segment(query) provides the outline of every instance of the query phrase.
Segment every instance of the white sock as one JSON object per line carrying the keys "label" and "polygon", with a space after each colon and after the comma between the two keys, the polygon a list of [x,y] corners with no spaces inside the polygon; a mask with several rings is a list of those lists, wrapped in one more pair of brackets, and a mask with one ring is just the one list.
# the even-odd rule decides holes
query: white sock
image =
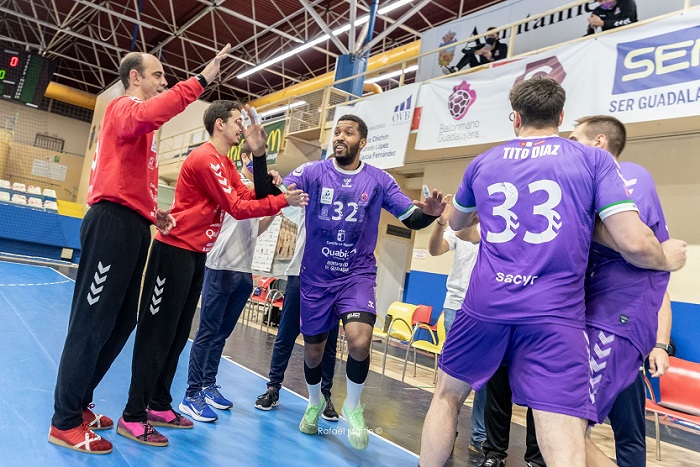
{"label": "white sock", "polygon": [[355,409],[359,407],[361,402],[360,401],[361,395],[364,387],[364,383],[359,384],[352,381],[346,376],[347,391],[347,395],[344,403],[344,407],[348,409]]}
{"label": "white sock", "polygon": [[313,385],[307,384],[309,395],[309,405],[316,405],[320,404],[323,400],[321,389],[321,381],[317,384]]}

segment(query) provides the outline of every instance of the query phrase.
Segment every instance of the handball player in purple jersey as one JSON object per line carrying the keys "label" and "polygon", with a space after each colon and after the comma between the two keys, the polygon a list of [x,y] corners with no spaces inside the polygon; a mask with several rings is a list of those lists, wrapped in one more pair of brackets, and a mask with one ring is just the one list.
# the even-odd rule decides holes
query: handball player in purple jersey
{"label": "handball player in purple jersey", "polygon": [[374,251],[376,247],[381,209],[386,209],[411,229],[425,228],[441,215],[445,207],[442,194],[435,190],[424,202],[412,201],[402,192],[394,179],[386,172],[360,160],[360,151],[366,146],[368,130],[364,121],[352,114],[340,117],[334,131],[333,142],[334,157],[300,166],[285,178],[285,184],[295,184],[309,194],[309,203],[306,209],[306,241],[300,274],[300,291],[301,295],[300,326],[304,339],[304,371],[309,393],[309,403],[299,427],[306,435],[318,432],[318,416],[325,406],[320,387],[322,375],[321,362],[328,333],[342,318],[349,352],[347,364],[347,396],[342,411],[349,423],[348,438],[355,449],[366,449],[369,440],[360,397],[369,369],[372,331],[376,317],[376,279]]}
{"label": "handball player in purple jersey", "polygon": [[[668,348],[670,341],[671,315],[670,298],[666,290],[669,278],[669,272],[640,269],[628,263],[614,250],[594,241],[591,248],[585,282],[587,332],[589,337],[591,374],[589,393],[594,409],[593,423],[602,423],[608,416],[615,435],[617,465],[627,467],[646,465],[645,417],[644,412],[644,385],[640,368],[648,354],[653,377],[663,375],[669,367]],[[660,243],[668,240],[669,236],[663,211],[651,174],[642,166],[629,162],[621,162],[620,170],[628,189],[639,209],[641,219],[654,233]],[[626,131],[624,124],[614,117],[603,115],[580,118],[569,138],[585,145],[599,147],[608,151],[617,159],[625,147]],[[615,464],[587,437],[587,465],[605,466]]]}
{"label": "handball player in purple jersey", "polygon": [[514,113],[513,126],[517,138],[481,154],[470,163],[454,198],[450,224],[455,231],[479,223],[482,241],[465,302],[457,314],[441,356],[438,383],[423,427],[420,466],[443,466],[452,449],[458,410],[470,392],[482,388],[503,361],[507,365],[514,402],[533,408],[538,441],[547,466],[583,467],[586,461],[585,434],[588,419],[592,414],[588,396],[589,367],[583,282],[596,215],[600,216],[617,248],[629,262],[641,267],[671,271],[684,265],[685,243],[674,240],[662,247],[650,229],[640,220],[636,206],[629,194],[614,159],[608,152],[559,137],[566,91],[551,78],[525,80],[513,88],[509,96]]}

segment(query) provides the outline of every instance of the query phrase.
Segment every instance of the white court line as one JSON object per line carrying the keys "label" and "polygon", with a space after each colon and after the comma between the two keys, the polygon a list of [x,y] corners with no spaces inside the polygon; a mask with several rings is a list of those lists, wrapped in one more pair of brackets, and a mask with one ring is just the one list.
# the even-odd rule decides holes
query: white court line
{"label": "white court line", "polygon": [[[389,444],[417,458],[419,457],[417,454],[397,444],[396,443],[377,434],[372,431],[368,433],[384,442]],[[228,356],[222,356],[225,360],[243,369],[267,382],[267,378],[260,374],[234,361]],[[13,264],[18,264],[31,267],[45,267],[65,277],[70,281],[76,282],[75,281],[56,270],[47,266],[37,266],[19,263],[10,263]],[[305,397],[294,391],[283,386],[282,389],[298,397],[303,400],[308,401],[308,398]],[[339,417],[348,422],[342,415]],[[187,340],[193,342],[192,338]]]}
{"label": "white court line", "polygon": [[[377,434],[370,430],[369,434],[377,438],[382,441],[387,443],[417,458],[419,457],[417,454],[397,444],[396,443]],[[267,381],[267,378],[252,370],[234,361],[228,356],[223,356],[224,359],[262,379],[263,380]],[[300,394],[285,387],[281,387],[286,391],[302,399],[303,400],[308,401],[308,399]],[[348,422],[342,415],[339,417]],[[192,343],[192,339],[187,339],[191,341]]]}

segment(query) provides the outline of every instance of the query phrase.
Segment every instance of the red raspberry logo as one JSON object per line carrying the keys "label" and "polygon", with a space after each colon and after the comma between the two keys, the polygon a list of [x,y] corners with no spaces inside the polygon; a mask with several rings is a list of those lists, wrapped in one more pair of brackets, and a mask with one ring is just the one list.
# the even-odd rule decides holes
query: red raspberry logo
{"label": "red raspberry logo", "polygon": [[470,89],[470,84],[463,80],[462,83],[453,88],[453,92],[448,99],[448,108],[452,117],[456,120],[462,119],[466,114],[475,101],[477,96],[474,90]]}

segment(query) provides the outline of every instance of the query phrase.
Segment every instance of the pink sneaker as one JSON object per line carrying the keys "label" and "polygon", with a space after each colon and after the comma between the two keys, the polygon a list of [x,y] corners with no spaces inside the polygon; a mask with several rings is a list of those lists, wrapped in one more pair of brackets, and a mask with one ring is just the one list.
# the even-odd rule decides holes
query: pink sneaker
{"label": "pink sneaker", "polygon": [[143,444],[154,446],[159,446],[163,447],[168,445],[168,439],[157,431],[147,422],[127,422],[120,418],[118,422],[117,433],[123,436]]}
{"label": "pink sneaker", "polygon": [[148,418],[148,422],[153,426],[187,429],[193,428],[193,422],[172,409],[165,411],[157,411],[149,409],[147,410]]}
{"label": "pink sneaker", "polygon": [[99,430],[111,429],[114,424],[112,420],[108,417],[104,415],[95,413],[91,410],[96,406],[93,404],[91,404],[82,411],[82,416],[83,420],[88,426],[88,428],[94,431]]}

